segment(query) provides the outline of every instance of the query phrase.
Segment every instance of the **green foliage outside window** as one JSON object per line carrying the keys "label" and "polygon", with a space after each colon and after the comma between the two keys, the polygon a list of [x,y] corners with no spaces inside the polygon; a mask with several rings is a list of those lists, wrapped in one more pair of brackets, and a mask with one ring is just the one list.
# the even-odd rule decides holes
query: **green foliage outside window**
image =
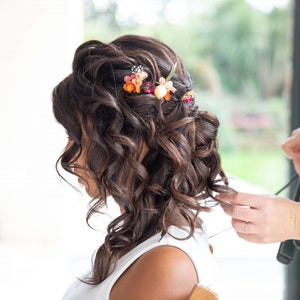
{"label": "green foliage outside window", "polygon": [[185,1],[167,0],[139,1],[145,5],[141,8],[130,5],[130,1],[110,0],[105,1],[85,0],[85,39],[100,39],[108,42],[120,35],[130,33],[148,35],[159,38],[171,46],[181,56],[193,78],[197,100],[200,108],[208,109],[216,114],[221,121],[220,136],[220,148],[222,153],[225,171],[263,187],[270,192],[275,192],[287,179],[287,170],[286,161],[280,150],[280,143],[288,136],[289,102],[291,81],[292,14],[290,4],[267,11],[260,11],[244,0],[189,0]]}

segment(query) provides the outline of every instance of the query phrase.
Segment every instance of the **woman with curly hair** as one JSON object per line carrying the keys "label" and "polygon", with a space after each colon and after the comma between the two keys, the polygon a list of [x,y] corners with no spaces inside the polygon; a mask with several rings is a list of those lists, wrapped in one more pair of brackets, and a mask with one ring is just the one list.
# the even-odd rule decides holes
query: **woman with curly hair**
{"label": "woman with curly hair", "polygon": [[56,119],[67,131],[69,138],[68,144],[58,161],[65,170],[77,176],[91,198],[87,219],[114,200],[120,207],[121,214],[108,225],[106,238],[95,254],[92,269],[69,288],[64,296],[65,300],[85,299],[118,300],[188,299],[197,283],[205,287],[212,285],[213,263],[206,234],[199,216],[200,211],[207,210],[204,204],[207,199],[214,200],[214,195],[228,190],[226,178],[221,168],[220,157],[217,148],[217,133],[219,122],[215,116],[205,111],[198,110],[192,91],[191,79],[178,56],[168,46],[153,38],[133,35],[125,35],[107,44],[96,40],[89,41],[79,46],[75,53],[72,73],[57,85],[53,91],[53,109]]}

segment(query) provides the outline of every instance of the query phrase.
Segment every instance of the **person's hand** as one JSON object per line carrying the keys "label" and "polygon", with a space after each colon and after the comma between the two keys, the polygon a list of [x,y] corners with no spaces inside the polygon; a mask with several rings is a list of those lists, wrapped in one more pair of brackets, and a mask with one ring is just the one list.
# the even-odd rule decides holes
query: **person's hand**
{"label": "person's hand", "polygon": [[300,204],[288,199],[282,197],[263,195],[257,195],[239,192],[237,193],[223,193],[218,195],[217,198],[221,201],[221,205],[226,214],[232,217],[232,225],[238,236],[248,241],[256,243],[267,243],[280,242],[289,239],[300,239]]}
{"label": "person's hand", "polygon": [[291,137],[290,137],[283,143],[281,147],[284,152],[289,158],[293,160],[294,166],[296,171],[300,176],[300,127],[293,131]]}

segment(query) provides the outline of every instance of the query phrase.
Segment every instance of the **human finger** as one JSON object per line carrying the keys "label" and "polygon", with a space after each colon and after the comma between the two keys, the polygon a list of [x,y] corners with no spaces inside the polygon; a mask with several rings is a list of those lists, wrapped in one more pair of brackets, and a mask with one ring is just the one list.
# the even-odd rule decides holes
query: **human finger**
{"label": "human finger", "polygon": [[249,242],[261,244],[265,242],[261,241],[261,240],[260,236],[256,235],[257,234],[252,234],[248,233],[248,234],[237,232],[236,232],[239,238],[243,239]]}
{"label": "human finger", "polygon": [[298,175],[300,176],[300,154],[299,157],[295,158],[293,161],[294,167]]}
{"label": "human finger", "polygon": [[256,199],[259,197],[258,195],[245,193],[239,192],[232,194],[234,193],[230,193],[226,192],[227,193],[221,193],[217,195],[216,194],[216,198],[222,202],[235,205],[242,206],[257,208],[259,207],[259,201]]}
{"label": "human finger", "polygon": [[286,155],[288,157],[293,159],[296,156],[294,155],[300,154],[300,128],[298,129],[293,131],[292,135],[281,145],[281,148]]}
{"label": "human finger", "polygon": [[254,228],[252,223],[248,221],[244,221],[236,219],[233,218],[231,223],[233,228],[237,233],[245,235],[253,234],[254,233],[253,230]]}
{"label": "human finger", "polygon": [[267,240],[265,236],[260,234],[257,227],[254,223],[245,221],[235,220],[237,219],[232,219],[232,226],[238,236],[243,239],[250,242],[255,243],[263,244],[273,242],[273,240],[268,239]]}
{"label": "human finger", "polygon": [[283,151],[288,158],[292,158],[293,157],[294,149],[294,141],[293,137],[289,137],[281,146],[282,151]]}
{"label": "human finger", "polygon": [[297,128],[292,131],[292,135],[299,135],[300,137],[300,127],[298,128]]}
{"label": "human finger", "polygon": [[220,204],[225,213],[234,219],[242,221],[253,221],[255,218],[255,214],[256,210],[245,206],[234,205],[222,202],[221,204]]}

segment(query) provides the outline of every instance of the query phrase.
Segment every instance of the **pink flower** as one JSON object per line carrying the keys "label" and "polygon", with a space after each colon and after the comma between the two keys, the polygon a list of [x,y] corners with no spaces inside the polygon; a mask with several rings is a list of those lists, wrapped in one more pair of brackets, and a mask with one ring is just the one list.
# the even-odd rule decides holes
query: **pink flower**
{"label": "pink flower", "polygon": [[123,88],[123,89],[128,92],[131,93],[138,93],[138,95],[141,91],[141,87],[143,83],[143,80],[148,77],[148,74],[145,72],[139,69],[137,72],[131,75],[126,75],[124,78],[125,85],[124,83]]}

